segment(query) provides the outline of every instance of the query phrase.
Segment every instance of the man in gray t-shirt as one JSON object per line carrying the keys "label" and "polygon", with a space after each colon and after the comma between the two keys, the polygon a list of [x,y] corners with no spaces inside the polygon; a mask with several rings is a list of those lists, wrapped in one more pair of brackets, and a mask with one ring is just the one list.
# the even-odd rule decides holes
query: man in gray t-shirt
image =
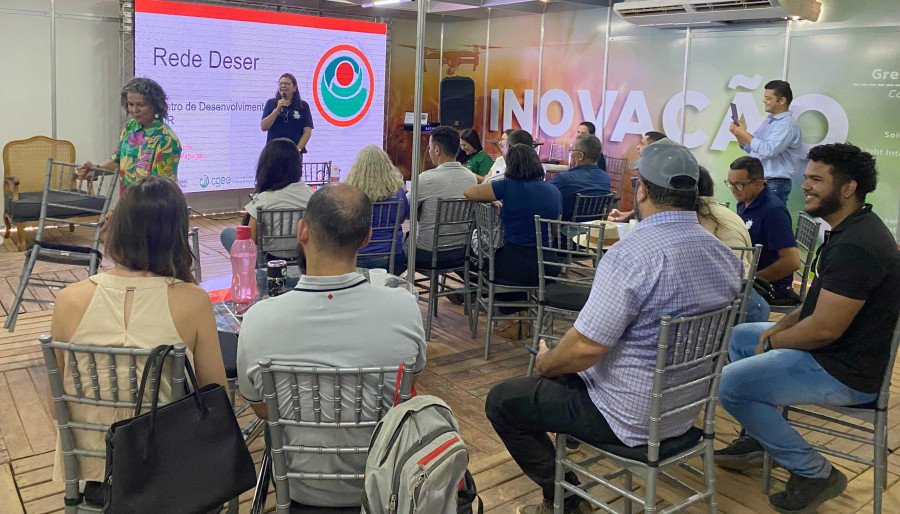
{"label": "man in gray t-shirt", "polygon": [[[356,251],[367,243],[371,233],[372,205],[364,194],[352,186],[341,184],[319,189],[310,198],[305,215],[298,228],[298,240],[304,248],[307,261],[306,273],[292,291],[256,304],[245,314],[238,343],[237,365],[239,390],[262,419],[269,417],[262,395],[261,374],[258,361],[264,357],[295,362],[299,364],[344,367],[394,366],[402,362],[413,373],[419,373],[425,366],[426,346],[421,315],[413,295],[401,288],[374,287],[355,271]],[[290,480],[291,498],[304,505],[323,506],[358,506],[363,483],[331,480]],[[371,428],[285,430],[285,444],[322,447],[347,446],[366,446],[371,438]],[[363,473],[366,455],[330,455],[288,454],[288,470],[327,473]],[[280,396],[288,399],[280,406],[283,415],[290,410],[290,381],[275,382]],[[330,400],[331,385],[322,383],[321,387],[323,402]],[[394,394],[392,382],[385,394],[392,401]],[[301,412],[312,413],[311,405],[301,405]],[[353,408],[345,408],[345,415],[353,417]],[[363,383],[373,393],[374,384]]]}

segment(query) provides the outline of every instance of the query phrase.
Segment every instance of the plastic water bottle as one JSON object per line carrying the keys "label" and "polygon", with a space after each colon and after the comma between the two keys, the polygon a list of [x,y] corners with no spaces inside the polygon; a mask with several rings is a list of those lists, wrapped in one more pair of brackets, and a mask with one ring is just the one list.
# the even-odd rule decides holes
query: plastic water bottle
{"label": "plastic water bottle", "polygon": [[255,302],[259,295],[255,267],[257,255],[257,247],[251,238],[250,227],[246,226],[240,226],[236,228],[237,238],[231,249],[232,277],[231,294],[236,314],[242,314]]}

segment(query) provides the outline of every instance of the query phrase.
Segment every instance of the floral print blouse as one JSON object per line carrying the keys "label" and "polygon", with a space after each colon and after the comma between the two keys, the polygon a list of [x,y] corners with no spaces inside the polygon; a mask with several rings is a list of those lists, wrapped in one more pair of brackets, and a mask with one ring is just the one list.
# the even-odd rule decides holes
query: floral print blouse
{"label": "floral print blouse", "polygon": [[150,175],[157,175],[177,179],[177,168],[182,150],[179,140],[170,127],[158,119],[153,121],[148,127],[144,128],[135,119],[130,119],[122,132],[119,144],[110,159],[118,162],[122,187],[127,188],[134,184],[137,179]]}

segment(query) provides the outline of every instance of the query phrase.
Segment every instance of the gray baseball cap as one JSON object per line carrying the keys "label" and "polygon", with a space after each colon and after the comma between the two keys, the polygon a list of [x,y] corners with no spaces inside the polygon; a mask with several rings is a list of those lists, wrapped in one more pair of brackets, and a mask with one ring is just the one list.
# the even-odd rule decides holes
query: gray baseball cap
{"label": "gray baseball cap", "polygon": [[673,180],[679,177],[688,177],[693,179],[693,185],[689,189],[695,189],[699,178],[699,166],[697,161],[687,148],[666,138],[664,138],[645,147],[639,158],[635,159],[640,176],[649,182],[667,189],[686,189],[683,185],[679,187],[673,184]]}

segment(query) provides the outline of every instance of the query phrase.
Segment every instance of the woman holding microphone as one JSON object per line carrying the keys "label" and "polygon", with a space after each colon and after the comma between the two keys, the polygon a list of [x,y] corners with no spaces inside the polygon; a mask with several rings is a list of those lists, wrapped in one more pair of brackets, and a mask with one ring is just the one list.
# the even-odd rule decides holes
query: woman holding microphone
{"label": "woman holding microphone", "polygon": [[301,99],[298,91],[296,78],[291,73],[284,73],[279,80],[279,87],[274,98],[268,100],[265,106],[263,116],[260,124],[261,130],[267,132],[267,142],[279,137],[288,138],[296,144],[301,156],[301,166],[302,164],[302,154],[307,152],[306,146],[311,136],[313,125],[309,104]]}

